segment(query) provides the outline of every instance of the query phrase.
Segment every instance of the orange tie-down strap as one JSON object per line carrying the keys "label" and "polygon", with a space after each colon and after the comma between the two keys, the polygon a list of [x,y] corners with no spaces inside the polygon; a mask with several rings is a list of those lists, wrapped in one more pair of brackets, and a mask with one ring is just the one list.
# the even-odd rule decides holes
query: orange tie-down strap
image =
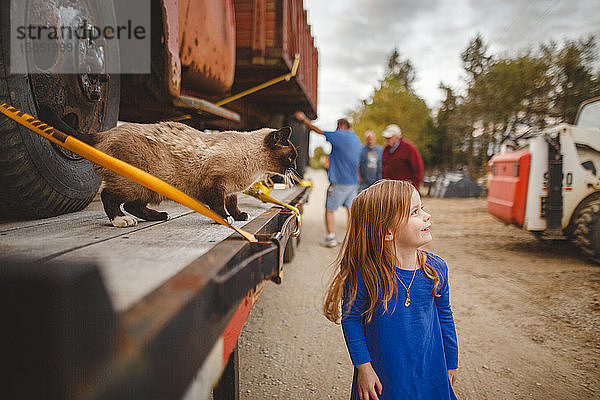
{"label": "orange tie-down strap", "polygon": [[254,235],[231,225],[217,214],[193,198],[158,178],[140,169],[100,151],[89,145],[46,124],[32,116],[3,102],[0,106],[0,112],[18,123],[37,133],[47,139],[103,167],[111,170],[168,198],[236,231],[250,242],[258,242]]}

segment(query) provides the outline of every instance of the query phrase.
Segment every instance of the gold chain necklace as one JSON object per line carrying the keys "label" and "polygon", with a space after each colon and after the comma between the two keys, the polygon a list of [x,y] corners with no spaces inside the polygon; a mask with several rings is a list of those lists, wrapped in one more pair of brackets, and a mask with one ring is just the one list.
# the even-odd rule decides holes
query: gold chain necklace
{"label": "gold chain necklace", "polygon": [[406,291],[406,299],[405,304],[404,302],[405,307],[409,307],[411,303],[410,295],[409,291],[414,279],[418,268],[414,270],[412,278],[408,286],[408,288],[402,281],[402,280],[398,274],[398,279]]}

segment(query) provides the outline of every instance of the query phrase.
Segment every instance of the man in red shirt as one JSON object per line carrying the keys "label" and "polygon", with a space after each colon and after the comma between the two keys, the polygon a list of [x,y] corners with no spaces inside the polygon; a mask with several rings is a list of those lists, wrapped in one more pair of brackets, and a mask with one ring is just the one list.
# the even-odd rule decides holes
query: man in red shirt
{"label": "man in red shirt", "polygon": [[386,127],[382,134],[386,141],[386,146],[384,149],[382,157],[382,178],[386,179],[405,180],[410,181],[418,190],[423,178],[424,167],[422,159],[417,149],[412,142],[402,137],[401,129],[396,124],[391,124]]}

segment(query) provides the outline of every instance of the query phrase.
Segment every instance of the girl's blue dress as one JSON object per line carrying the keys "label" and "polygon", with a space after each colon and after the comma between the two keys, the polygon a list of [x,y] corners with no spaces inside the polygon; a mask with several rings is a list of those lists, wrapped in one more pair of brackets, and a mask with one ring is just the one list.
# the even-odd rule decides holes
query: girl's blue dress
{"label": "girl's blue dress", "polygon": [[[358,274],[356,299],[350,310],[342,316],[342,326],[347,346],[354,365],[362,364],[370,361],[382,384],[384,390],[379,400],[438,399],[456,399],[448,378],[447,369],[458,369],[458,350],[456,332],[449,299],[448,270],[444,260],[433,254],[427,252],[427,264],[436,269],[440,278],[440,283],[437,290],[441,297],[433,297],[432,292],[433,281],[426,276],[421,270],[417,271],[410,290],[411,305],[405,308],[406,292],[402,284],[398,281],[398,291],[392,298],[388,307],[388,313],[384,313],[381,303],[376,307],[371,321],[365,324],[363,314],[366,309],[367,291],[362,277]],[[398,269],[397,275],[407,287],[413,275],[413,271]],[[355,369],[351,395],[351,400],[358,400],[356,367]],[[346,298],[343,310],[346,311]]]}

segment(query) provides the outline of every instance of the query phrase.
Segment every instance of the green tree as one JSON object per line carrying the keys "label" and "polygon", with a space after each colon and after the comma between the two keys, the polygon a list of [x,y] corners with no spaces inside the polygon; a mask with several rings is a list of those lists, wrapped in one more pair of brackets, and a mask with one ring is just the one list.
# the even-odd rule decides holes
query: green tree
{"label": "green tree", "polygon": [[468,79],[473,80],[475,79],[480,75],[485,72],[492,61],[492,57],[487,54],[488,46],[483,41],[481,34],[478,33],[470,42],[466,49],[461,54],[461,59],[463,62],[463,66],[468,75]]}
{"label": "green tree", "polygon": [[416,78],[416,73],[410,59],[402,60],[399,52],[396,47],[388,58],[385,76],[387,79],[394,80],[398,82],[410,91],[413,91],[413,85]]}
{"label": "green tree", "polygon": [[528,53],[512,58],[501,58],[496,61],[481,75],[474,82],[471,94],[477,94],[468,100],[477,103],[477,116],[488,128],[490,139],[498,138],[503,139],[502,133],[512,121],[519,121],[528,125],[543,128],[551,106],[549,99],[552,86],[548,74],[549,63],[543,58]]}
{"label": "green tree", "polygon": [[527,49],[516,55],[508,55],[498,58],[488,54],[488,47],[478,33],[461,54],[466,77],[467,89],[464,97],[456,96],[445,86],[440,86],[446,97],[436,119],[436,128],[441,136],[443,149],[454,148],[449,164],[460,163],[465,159],[471,173],[475,173],[479,165],[490,157],[490,149],[497,150],[498,146],[510,136],[511,130],[518,122],[537,129],[559,122],[573,123],[579,105],[583,100],[600,94],[600,75],[595,37],[566,42],[560,46],[553,42],[541,45],[537,51]]}
{"label": "green tree", "polygon": [[396,48],[387,59],[385,76],[368,99],[363,100],[360,106],[352,112],[352,117],[355,131],[362,136],[366,130],[373,130],[376,134],[378,143],[383,144],[384,140],[380,135],[386,126],[393,123],[401,127],[404,136],[415,144],[421,154],[427,168],[436,164],[440,160],[436,156],[438,152],[436,146],[440,143],[434,139],[435,131],[430,111],[424,101],[414,93],[412,86],[416,76],[412,63],[408,60],[402,60]]}
{"label": "green tree", "polygon": [[324,169],[324,167],[321,161],[322,157],[327,156],[327,155],[324,150],[321,146],[319,146],[315,148],[313,155],[310,159],[310,164],[311,168],[316,169]]}
{"label": "green tree", "polygon": [[469,43],[467,47],[460,55],[463,63],[463,67],[467,75],[467,82],[468,86],[465,101],[460,104],[460,109],[464,122],[463,140],[464,145],[460,150],[464,152],[469,173],[473,174],[476,169],[476,155],[480,156],[483,148],[482,141],[488,142],[487,134],[482,135],[480,132],[483,127],[487,126],[486,109],[486,97],[488,93],[488,88],[480,78],[486,74],[493,59],[488,53],[488,47],[484,42],[479,32]]}
{"label": "green tree", "polygon": [[562,48],[558,49],[554,42],[541,47],[541,51],[552,63],[549,74],[553,77],[554,94],[551,99],[554,103],[553,115],[563,121],[569,123],[573,123],[580,103],[589,98],[600,95],[600,81],[598,71],[594,77],[594,70],[598,63],[598,57],[596,40],[593,35],[585,39],[565,42]]}
{"label": "green tree", "polygon": [[437,133],[434,138],[437,142],[436,148],[439,150],[435,153],[439,156],[439,161],[438,166],[444,169],[452,169],[458,165],[466,164],[466,158],[462,157],[465,153],[460,150],[464,149],[466,144],[464,132],[470,128],[466,125],[466,121],[462,114],[461,107],[462,100],[455,93],[451,87],[441,82],[439,88],[443,91],[444,95],[441,106],[437,113],[435,120],[435,129]]}

